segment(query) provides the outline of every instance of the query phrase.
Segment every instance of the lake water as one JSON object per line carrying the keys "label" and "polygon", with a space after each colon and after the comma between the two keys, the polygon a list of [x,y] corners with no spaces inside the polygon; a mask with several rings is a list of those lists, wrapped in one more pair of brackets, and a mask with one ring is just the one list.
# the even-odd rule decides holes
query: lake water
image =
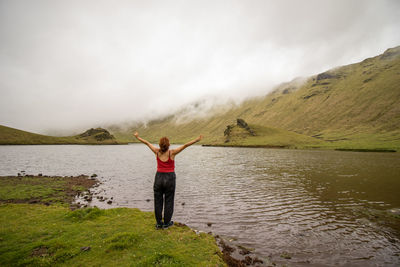
{"label": "lake water", "polygon": [[[269,258],[275,262],[298,266],[304,265],[355,266],[400,266],[400,220],[389,215],[391,210],[400,209],[400,155],[396,153],[370,153],[266,149],[258,148],[227,148],[192,146],[176,157],[177,186],[176,190],[174,219],[196,229],[217,234],[231,242],[251,248],[261,258]],[[97,190],[102,196],[114,198],[112,206],[95,200],[94,204],[105,208],[116,207],[136,207],[146,211],[153,211],[153,193],[152,188],[156,165],[155,156],[144,144],[114,146],[93,146],[71,145],[45,146],[0,146],[0,175],[14,175],[23,170],[28,174],[61,175],[97,174],[103,183]],[[289,254],[292,259],[282,259],[283,252]]]}

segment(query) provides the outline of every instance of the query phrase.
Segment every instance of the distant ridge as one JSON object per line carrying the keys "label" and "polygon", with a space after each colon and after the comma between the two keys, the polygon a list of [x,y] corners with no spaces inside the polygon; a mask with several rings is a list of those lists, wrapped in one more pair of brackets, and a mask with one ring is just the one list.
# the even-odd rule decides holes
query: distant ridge
{"label": "distant ridge", "polygon": [[[205,134],[204,144],[224,144],[224,131],[228,125],[234,124],[238,118],[244,119],[248,124],[254,127],[271,127],[311,137],[315,141],[308,144],[291,144],[291,147],[306,148],[311,147],[353,149],[400,149],[400,46],[388,49],[383,54],[366,59],[361,62],[332,69],[305,79],[296,79],[290,82],[283,83],[263,97],[258,97],[247,100],[238,107],[233,107],[222,112],[215,113],[207,118],[187,120],[183,123],[179,123],[179,114],[171,115],[163,119],[151,121],[146,124],[136,123],[127,131],[120,130],[116,127],[112,128],[117,138],[132,141],[131,132],[136,129],[145,137],[156,143],[161,136],[170,136],[173,142],[183,142],[201,133]],[[254,145],[263,146],[267,140],[265,136],[258,141],[254,140]],[[242,143],[237,139],[237,146]],[[241,141],[245,144],[247,137]]]}
{"label": "distant ridge", "polygon": [[0,125],[0,145],[27,145],[50,144],[118,144],[114,136],[110,134],[107,130],[101,128],[91,129],[80,135],[75,136],[63,137],[57,137],[42,135],[20,130]]}

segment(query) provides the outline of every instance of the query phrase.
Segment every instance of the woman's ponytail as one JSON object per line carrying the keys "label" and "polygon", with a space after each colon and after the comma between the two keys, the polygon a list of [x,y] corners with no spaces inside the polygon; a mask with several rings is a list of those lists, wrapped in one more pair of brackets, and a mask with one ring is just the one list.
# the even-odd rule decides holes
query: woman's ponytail
{"label": "woman's ponytail", "polygon": [[170,145],[169,140],[167,137],[162,137],[159,142],[160,149],[160,153],[162,154],[166,152],[167,151],[168,151]]}

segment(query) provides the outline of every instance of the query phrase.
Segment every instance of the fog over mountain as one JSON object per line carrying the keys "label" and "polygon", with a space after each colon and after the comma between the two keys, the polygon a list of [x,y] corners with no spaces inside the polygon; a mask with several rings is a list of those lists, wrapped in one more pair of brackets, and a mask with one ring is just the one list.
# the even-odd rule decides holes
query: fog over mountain
{"label": "fog over mountain", "polygon": [[353,63],[381,53],[386,49],[400,44],[400,1],[349,0],[335,1],[117,1],[39,1],[0,0],[0,124],[25,130],[42,133],[100,126],[109,123],[149,119],[178,110],[183,106],[199,99],[212,99],[212,103],[228,101],[240,101],[248,96],[266,94],[274,85],[297,77],[315,74],[336,66]]}

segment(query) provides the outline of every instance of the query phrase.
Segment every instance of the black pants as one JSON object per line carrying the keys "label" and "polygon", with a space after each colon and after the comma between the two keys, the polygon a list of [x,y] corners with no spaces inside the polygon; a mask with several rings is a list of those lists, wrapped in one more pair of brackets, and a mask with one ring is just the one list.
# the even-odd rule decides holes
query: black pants
{"label": "black pants", "polygon": [[162,211],[164,205],[164,225],[170,222],[172,217],[174,206],[174,198],[176,181],[176,177],[175,172],[164,173],[158,172],[156,174],[153,188],[154,192],[154,207],[157,224],[162,224]]}

